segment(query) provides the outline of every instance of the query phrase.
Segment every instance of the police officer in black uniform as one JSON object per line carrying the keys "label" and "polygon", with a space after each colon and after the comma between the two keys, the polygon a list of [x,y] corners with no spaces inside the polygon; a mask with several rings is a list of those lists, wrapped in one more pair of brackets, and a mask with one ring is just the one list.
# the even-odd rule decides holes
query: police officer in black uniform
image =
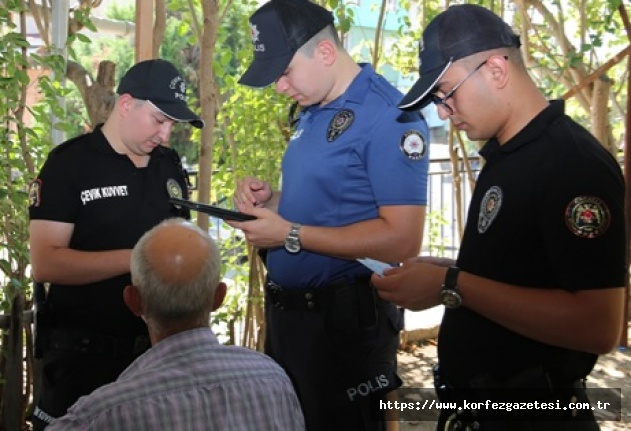
{"label": "police officer in black uniform", "polygon": [[38,304],[36,349],[42,360],[42,384],[40,398],[36,402],[33,420],[35,430],[43,430],[52,418],[62,416],[78,398],[115,379],[135,358],[149,347],[145,323],[128,310],[123,301],[122,291],[130,282],[129,274],[131,250],[142,234],[164,219],[174,217],[189,217],[188,211],[177,208],[168,201],[170,197],[188,198],[187,179],[176,152],[166,146],[174,123],[185,122],[201,128],[204,123],[188,107],[186,101],[186,83],[172,63],[158,59],[140,62],[132,67],[119,82],[117,101],[107,121],[88,133],[65,142],[51,151],[37,178],[30,184],[30,248],[33,277],[37,282],[49,285],[45,302]]}
{"label": "police officer in black uniform", "polygon": [[592,409],[574,409],[570,403],[588,401],[583,383],[599,355],[614,349],[622,327],[624,287],[627,278],[624,211],[624,182],[618,162],[588,131],[564,114],[564,101],[547,101],[527,73],[520,51],[520,39],[509,26],[489,10],[475,5],[452,6],[429,23],[423,35],[419,80],[399,105],[402,109],[415,110],[434,102],[441,118],[448,119],[472,140],[488,140],[480,152],[486,161],[477,181],[457,262],[420,257],[371,279],[383,298],[416,311],[442,303],[446,308],[438,339],[438,368],[434,379],[440,401],[455,402],[461,409],[443,409],[439,423],[439,430],[598,430]]}

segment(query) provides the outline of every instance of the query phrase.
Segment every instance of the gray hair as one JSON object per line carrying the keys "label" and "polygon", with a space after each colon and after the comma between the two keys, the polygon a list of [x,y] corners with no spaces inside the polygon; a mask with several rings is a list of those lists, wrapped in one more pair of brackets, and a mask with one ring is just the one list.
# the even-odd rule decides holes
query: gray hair
{"label": "gray hair", "polygon": [[[137,288],[141,297],[143,317],[149,322],[160,327],[166,327],[172,320],[192,322],[202,325],[208,325],[208,315],[212,307],[216,288],[220,282],[221,272],[221,260],[218,247],[209,235],[196,226],[182,219],[175,218],[164,221],[144,234],[133,249],[131,261],[131,272],[132,282]],[[187,281],[176,282],[164,279],[161,272],[153,268],[147,252],[147,246],[156,232],[164,227],[173,225],[185,227],[198,234],[207,245],[207,252],[203,260],[204,264],[199,267],[196,274],[192,274]]]}

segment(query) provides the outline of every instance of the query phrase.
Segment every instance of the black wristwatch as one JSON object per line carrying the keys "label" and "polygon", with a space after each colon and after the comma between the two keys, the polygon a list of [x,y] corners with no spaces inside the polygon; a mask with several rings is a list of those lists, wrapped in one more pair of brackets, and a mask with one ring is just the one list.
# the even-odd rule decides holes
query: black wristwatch
{"label": "black wristwatch", "polygon": [[300,233],[301,223],[292,223],[290,230],[285,240],[285,244],[284,245],[286,250],[290,253],[297,253],[301,251],[301,244],[299,235]]}
{"label": "black wristwatch", "polygon": [[446,307],[452,309],[457,308],[461,305],[463,300],[457,288],[457,279],[460,269],[455,266],[450,266],[447,271],[444,283],[439,294],[440,303]]}

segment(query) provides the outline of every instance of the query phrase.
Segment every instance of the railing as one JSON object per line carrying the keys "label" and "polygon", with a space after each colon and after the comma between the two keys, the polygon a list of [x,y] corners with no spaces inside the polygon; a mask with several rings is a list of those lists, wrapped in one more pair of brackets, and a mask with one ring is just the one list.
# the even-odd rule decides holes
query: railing
{"label": "railing", "polygon": [[[468,158],[470,164],[471,174],[469,174],[462,159],[458,160],[458,169],[455,175],[452,170],[452,163],[450,159],[437,159],[431,161],[428,180],[428,199],[427,214],[422,254],[429,254],[455,258],[459,248],[461,235],[458,221],[461,220],[463,228],[467,213],[468,205],[473,187],[471,176],[477,177],[479,166],[479,158]],[[453,185],[458,183],[459,187]]]}

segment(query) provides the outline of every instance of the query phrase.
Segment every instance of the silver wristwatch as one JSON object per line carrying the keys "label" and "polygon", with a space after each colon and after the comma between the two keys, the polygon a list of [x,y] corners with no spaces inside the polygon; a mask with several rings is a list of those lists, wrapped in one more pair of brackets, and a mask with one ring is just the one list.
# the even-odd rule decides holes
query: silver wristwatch
{"label": "silver wristwatch", "polygon": [[300,233],[301,223],[292,223],[290,230],[285,240],[285,244],[284,245],[286,250],[290,253],[297,253],[301,251]]}

